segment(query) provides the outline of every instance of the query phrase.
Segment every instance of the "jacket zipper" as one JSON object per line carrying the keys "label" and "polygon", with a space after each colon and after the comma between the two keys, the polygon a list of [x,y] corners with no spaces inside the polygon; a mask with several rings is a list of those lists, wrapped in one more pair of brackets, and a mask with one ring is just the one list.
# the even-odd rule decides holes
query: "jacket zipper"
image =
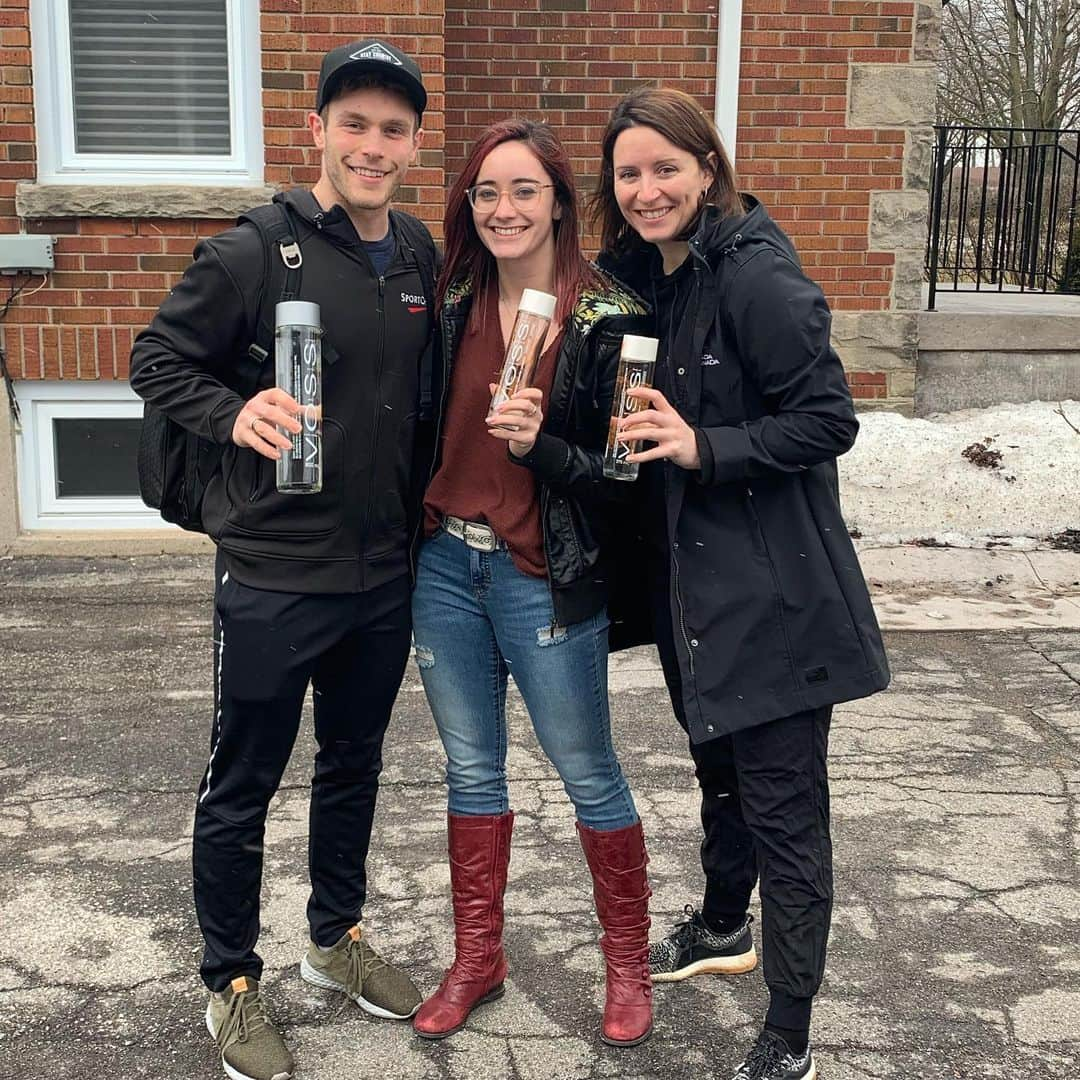
{"label": "jacket zipper", "polygon": [[416,577],[416,560],[414,554],[418,540],[424,524],[423,495],[433,479],[440,457],[440,439],[449,385],[449,370],[450,364],[449,337],[446,318],[440,313],[438,317],[438,327],[432,330],[438,333],[443,347],[442,360],[442,380],[436,417],[432,458],[426,483],[421,493],[421,505],[416,526],[409,547],[409,555],[411,575],[414,584]]}
{"label": "jacket zipper", "polygon": [[672,565],[674,573],[674,587],[679,610],[679,621],[680,629],[686,649],[690,674],[693,676],[695,672],[694,658],[685,622],[685,613],[681,593],[678,563],[674,545],[671,552]]}
{"label": "jacket zipper", "polygon": [[[550,501],[550,490],[547,484],[540,483],[541,522],[542,540],[548,568],[547,580],[552,609],[552,618],[550,633],[553,638],[558,624],[555,601],[555,597],[551,574],[551,560],[548,548],[548,535],[546,524]],[[574,357],[574,365],[570,373],[570,384],[572,388],[592,326],[585,326],[583,331],[579,345]],[[547,417],[542,429],[555,418],[553,413]],[[564,416],[559,416],[560,422],[564,422]]]}
{"label": "jacket zipper", "polygon": [[[381,405],[377,408],[373,429],[370,454],[371,472],[369,480],[369,491],[365,509],[365,516],[362,520],[361,537],[365,537],[370,526],[370,517],[374,503],[374,493],[377,471],[378,438],[383,409]],[[384,291],[386,278],[381,273],[378,277],[378,308],[380,321],[379,334],[379,352],[375,375],[375,385],[377,389],[381,386],[381,378],[385,354],[385,341],[386,325]],[[357,558],[363,562],[364,556],[362,551]]]}

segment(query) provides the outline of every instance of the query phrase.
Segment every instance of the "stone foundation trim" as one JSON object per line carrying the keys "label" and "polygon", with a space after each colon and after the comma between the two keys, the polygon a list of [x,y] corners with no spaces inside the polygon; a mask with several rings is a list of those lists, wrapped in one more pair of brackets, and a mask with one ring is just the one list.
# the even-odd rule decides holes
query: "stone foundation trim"
{"label": "stone foundation trim", "polygon": [[246,186],[134,185],[127,187],[117,185],[20,183],[16,189],[16,214],[23,219],[49,219],[77,217],[126,218],[232,219],[255,206],[269,202],[278,189],[271,185]]}

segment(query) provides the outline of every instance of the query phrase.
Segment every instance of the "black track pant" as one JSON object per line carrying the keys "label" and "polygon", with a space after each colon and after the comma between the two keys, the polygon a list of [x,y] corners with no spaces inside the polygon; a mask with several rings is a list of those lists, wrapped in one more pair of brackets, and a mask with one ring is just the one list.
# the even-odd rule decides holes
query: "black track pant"
{"label": "black track pant", "polygon": [[[760,880],[764,977],[771,994],[767,1021],[793,1030],[809,1029],[812,1000],[822,981],[833,898],[827,754],[831,706],[796,714],[690,746],[702,795],[701,817],[704,833],[700,851],[706,886],[701,914],[713,925],[740,919],[746,913],[754,885]],[[681,683],[670,617],[655,619],[658,650],[678,721],[687,730],[681,695]],[[654,614],[667,611],[666,582],[654,574]]]}
{"label": "black track pant", "polygon": [[261,976],[262,962],[257,953],[264,830],[268,806],[277,789],[297,736],[307,684],[313,687],[316,752],[310,807],[309,840],[310,898],[307,911],[312,937],[319,945],[331,945],[359,919],[366,892],[365,866],[382,763],[382,741],[410,651],[409,581],[404,577],[363,594],[294,594],[249,588],[226,575],[219,557],[215,595],[214,646],[215,709],[209,762],[198,794],[194,828],[193,861],[196,912],[206,945],[200,973],[210,990],[221,991],[235,975]]}

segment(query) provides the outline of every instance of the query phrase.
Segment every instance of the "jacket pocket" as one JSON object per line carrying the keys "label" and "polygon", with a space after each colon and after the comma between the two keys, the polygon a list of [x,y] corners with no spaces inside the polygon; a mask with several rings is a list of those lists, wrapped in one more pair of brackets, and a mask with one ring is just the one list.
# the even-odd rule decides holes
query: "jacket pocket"
{"label": "jacket pocket", "polygon": [[328,536],[342,525],[344,494],[345,433],[339,422],[324,418],[322,429],[323,474],[321,491],[313,494],[280,494],[276,487],[276,462],[250,451],[237,453],[226,482],[230,505],[223,533],[255,538],[282,539],[309,539]]}
{"label": "jacket pocket", "polygon": [[770,563],[780,598],[783,623],[797,683],[802,690],[822,682],[838,682],[867,668],[863,645],[833,563],[819,530],[814,503],[807,495],[803,476],[790,476],[775,485],[756,485],[753,506],[763,540],[770,537]]}
{"label": "jacket pocket", "polygon": [[794,652],[786,618],[784,594],[775,563],[754,500],[753,490],[746,487],[744,502],[751,525],[754,546],[759,546],[762,557],[768,567],[773,589],[776,620],[782,634],[789,671],[794,682],[798,685],[794,670]]}

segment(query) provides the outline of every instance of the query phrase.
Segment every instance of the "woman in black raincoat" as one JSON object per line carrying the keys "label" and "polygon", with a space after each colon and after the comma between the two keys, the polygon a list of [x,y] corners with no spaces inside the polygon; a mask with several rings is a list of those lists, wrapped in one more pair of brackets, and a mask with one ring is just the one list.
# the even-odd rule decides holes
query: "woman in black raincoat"
{"label": "woman in black raincoat", "polygon": [[790,241],[757,200],[737,193],[734,174],[711,118],[687,95],[663,87],[633,91],[615,107],[603,138],[601,177],[593,208],[602,236],[601,265],[654,304],[660,345],[654,389],[637,391],[645,407],[623,423],[622,434],[645,445],[628,459],[644,463],[636,487],[639,548],[628,543],[623,557],[650,589],[622,587],[612,609],[612,647],[655,639],[677,718],[688,734],[702,794],[704,901],[650,954],[653,982],[677,981],[699,972],[746,972],[757,964],[747,907],[760,875],[765,979],[771,994],[764,1028],[735,1080],[811,1080],[816,1070],[808,1042],[811,1008],[824,968],[833,893],[826,756],[832,705],[883,690],[890,678],[878,626],[839,504],[836,458],[852,446],[858,426],[842,366],[830,343],[830,313],[821,291],[802,271]]}

